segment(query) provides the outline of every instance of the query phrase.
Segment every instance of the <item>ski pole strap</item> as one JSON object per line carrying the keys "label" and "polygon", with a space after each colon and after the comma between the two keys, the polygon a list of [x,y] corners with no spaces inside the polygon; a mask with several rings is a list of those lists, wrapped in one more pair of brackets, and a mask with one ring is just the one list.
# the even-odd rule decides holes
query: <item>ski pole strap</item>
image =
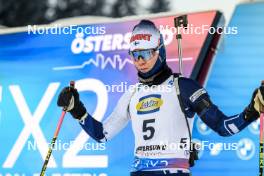
{"label": "ski pole strap", "polygon": [[180,106],[185,118],[186,124],[188,131],[190,143],[189,148],[190,146],[190,151],[189,166],[192,167],[193,167],[195,163],[193,162],[196,160],[198,160],[198,155],[197,150],[196,152],[192,146],[193,145],[192,142],[192,136],[190,126],[188,120],[188,118],[185,112],[185,108],[181,97],[179,83],[179,78],[182,76],[179,74],[174,74],[174,86],[175,84],[176,93],[178,97],[178,99]]}

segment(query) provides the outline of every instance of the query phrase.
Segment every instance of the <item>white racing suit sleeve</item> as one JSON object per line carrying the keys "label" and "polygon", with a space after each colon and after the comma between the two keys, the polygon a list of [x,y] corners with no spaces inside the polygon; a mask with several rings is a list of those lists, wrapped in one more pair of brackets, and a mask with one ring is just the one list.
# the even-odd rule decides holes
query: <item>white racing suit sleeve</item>
{"label": "white racing suit sleeve", "polygon": [[96,120],[89,114],[85,115],[79,122],[82,127],[86,132],[89,135],[94,139],[99,142],[105,142],[113,137],[124,128],[127,124],[130,118],[129,113],[129,105],[133,92],[131,91],[127,91],[122,95],[113,111],[106,119],[103,123],[100,122]]}
{"label": "white racing suit sleeve", "polygon": [[103,122],[103,126],[105,137],[108,141],[109,140],[122,130],[128,123],[130,119],[129,110],[129,104],[133,93],[132,93],[128,91],[127,92],[123,94],[121,98],[119,100],[115,108],[108,118]]}

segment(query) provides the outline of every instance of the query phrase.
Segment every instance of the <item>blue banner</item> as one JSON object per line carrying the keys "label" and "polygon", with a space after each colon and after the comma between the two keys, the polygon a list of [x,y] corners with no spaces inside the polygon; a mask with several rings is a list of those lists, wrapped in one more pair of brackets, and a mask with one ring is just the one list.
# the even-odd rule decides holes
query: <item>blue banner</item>
{"label": "blue banner", "polygon": [[[53,136],[61,111],[56,105],[56,101],[59,91],[72,80],[76,80],[76,86],[87,109],[97,120],[102,121],[110,114],[121,95],[133,84],[137,82],[136,71],[128,55],[130,32],[138,20],[127,22],[61,27],[55,29],[39,28],[17,33],[0,35],[0,138],[1,142],[0,163],[0,176],[15,175],[39,175],[50,142]],[[206,86],[213,100],[225,112],[229,114],[241,112],[249,100],[254,87],[257,87],[262,76],[261,67],[263,52],[258,45],[252,45],[263,41],[254,33],[262,34],[258,29],[262,27],[263,23],[257,23],[256,17],[261,18],[258,12],[251,9],[263,7],[258,5],[244,5],[239,6],[230,25],[237,26],[239,33],[235,35],[228,35],[225,40],[225,50],[219,53],[214,64],[207,86]],[[63,124],[46,172],[47,175],[60,176],[78,175],[105,176],[129,175],[133,157],[134,139],[130,124],[108,143],[97,143],[84,132],[76,121],[67,114]],[[204,141],[238,143],[240,148],[235,151],[223,151],[216,147],[211,150],[205,150],[200,153],[201,158],[193,170],[194,175],[220,175],[225,169],[225,175],[238,174],[242,176],[257,174],[258,124],[254,124],[236,136],[228,138],[221,138],[205,126],[200,120],[196,117],[193,134],[195,138]],[[186,36],[183,41],[184,65],[184,73],[190,77],[208,33]],[[161,33],[165,36],[165,43],[167,50],[167,61],[174,71],[178,70],[177,47],[174,32],[165,28]],[[197,26],[212,24],[215,16],[215,11],[190,14],[190,21]],[[173,16],[152,19],[158,25],[166,25],[173,26]],[[242,22],[246,13],[255,25],[254,30]],[[249,30],[252,37],[249,41]]]}
{"label": "blue banner", "polygon": [[[78,26],[55,26],[51,29],[40,26],[29,26],[27,31],[10,34],[0,35],[0,113],[0,137],[1,141],[0,164],[0,175],[38,175],[43,163],[60,115],[62,110],[56,106],[56,102],[59,91],[72,80],[76,80],[76,86],[87,109],[97,120],[102,121],[110,114],[121,95],[133,84],[137,82],[137,72],[128,54],[128,50],[131,30],[138,21]],[[130,124],[119,134],[109,142],[100,144],[91,139],[81,128],[79,124],[67,114],[61,128],[59,136],[50,159],[46,174],[57,176],[61,175],[82,174],[97,176],[114,175],[129,175],[133,157],[134,139]],[[184,59],[186,75],[190,75],[207,34],[195,36],[198,44],[190,50],[188,46],[183,47],[187,54]],[[179,67],[175,51],[176,45],[175,36],[172,30],[166,28],[161,30],[165,38],[165,44],[167,48],[167,60],[174,69]],[[202,15],[209,26],[215,15],[215,10],[211,12],[192,14],[195,24],[206,22],[194,20]],[[173,16],[152,19],[158,24],[173,26]]]}

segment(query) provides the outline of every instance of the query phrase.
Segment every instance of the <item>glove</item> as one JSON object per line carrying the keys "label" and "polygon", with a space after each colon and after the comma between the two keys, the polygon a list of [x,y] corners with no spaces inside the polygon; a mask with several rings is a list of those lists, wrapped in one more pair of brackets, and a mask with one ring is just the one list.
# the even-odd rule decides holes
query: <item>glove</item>
{"label": "glove", "polygon": [[84,117],[87,113],[86,114],[86,109],[83,104],[80,100],[79,98],[79,94],[77,90],[77,89],[70,87],[65,87],[60,93],[57,100],[57,104],[59,107],[63,107],[64,110],[70,112],[70,113],[74,118],[79,120]]}
{"label": "glove", "polygon": [[[69,112],[71,110],[74,108],[74,101],[78,101],[79,97],[77,90],[73,88],[69,87],[65,87],[60,93],[57,101],[57,105],[64,108],[64,110]],[[74,97],[75,95],[75,99]]]}
{"label": "glove", "polygon": [[253,121],[260,117],[260,113],[263,113],[264,111],[264,85],[262,82],[262,86],[261,86],[254,91],[252,96],[250,104],[246,107],[245,112],[245,119],[248,121]]}

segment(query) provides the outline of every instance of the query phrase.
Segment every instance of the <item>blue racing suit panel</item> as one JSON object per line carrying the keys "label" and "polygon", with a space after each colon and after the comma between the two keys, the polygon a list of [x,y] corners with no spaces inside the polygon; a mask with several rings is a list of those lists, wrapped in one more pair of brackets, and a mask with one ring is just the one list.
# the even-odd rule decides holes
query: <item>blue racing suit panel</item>
{"label": "blue racing suit panel", "polygon": [[239,114],[231,116],[226,115],[215,105],[211,102],[210,97],[206,90],[196,82],[193,80],[188,78],[180,77],[179,80],[179,86],[181,94],[181,97],[183,104],[187,117],[191,117],[195,111],[198,114],[202,121],[221,136],[230,136],[234,134],[239,132],[252,122],[246,121],[244,117],[246,116],[244,111]]}

